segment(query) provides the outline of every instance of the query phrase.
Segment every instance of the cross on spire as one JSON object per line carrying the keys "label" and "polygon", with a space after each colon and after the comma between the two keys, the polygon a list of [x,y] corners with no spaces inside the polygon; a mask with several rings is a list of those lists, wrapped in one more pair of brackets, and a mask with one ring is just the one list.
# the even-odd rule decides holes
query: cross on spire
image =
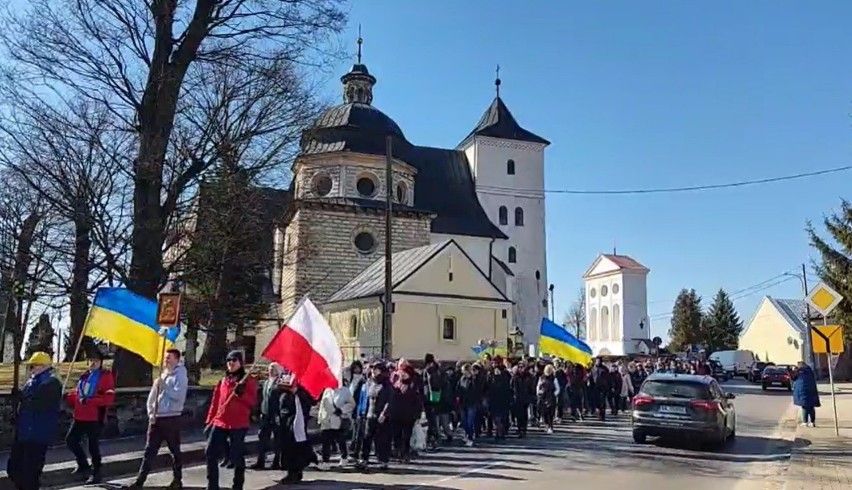
{"label": "cross on spire", "polygon": [[363,39],[361,35],[361,26],[359,23],[358,29],[357,50],[357,63],[361,65],[362,55],[362,49]]}
{"label": "cross on spire", "polygon": [[500,68],[499,63],[496,67],[496,77],[495,81],[496,95],[499,99],[500,93],[500,87],[501,83],[500,74]]}

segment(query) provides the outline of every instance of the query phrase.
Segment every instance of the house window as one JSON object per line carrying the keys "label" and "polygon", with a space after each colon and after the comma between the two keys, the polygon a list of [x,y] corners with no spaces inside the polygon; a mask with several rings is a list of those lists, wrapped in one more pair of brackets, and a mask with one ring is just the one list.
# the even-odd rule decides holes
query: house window
{"label": "house window", "polygon": [[355,315],[351,315],[349,321],[349,327],[348,334],[349,338],[358,338],[358,317]]}
{"label": "house window", "polygon": [[361,197],[371,198],[376,195],[378,186],[377,181],[372,175],[366,175],[366,174],[359,177],[356,182],[356,189]]}
{"label": "house window", "polygon": [[516,263],[517,261],[517,253],[515,247],[509,247],[508,252],[508,262],[511,263]]}
{"label": "house window", "polygon": [[521,207],[517,207],[514,212],[514,216],[515,226],[524,226],[524,213],[522,208]]}
{"label": "house window", "polygon": [[597,331],[597,309],[593,307],[590,311],[589,315],[588,332],[588,339],[591,341],[597,341],[598,337]]}
{"label": "house window", "polygon": [[505,309],[503,309],[501,313],[502,320],[507,318],[507,310]]}
{"label": "house window", "polygon": [[499,224],[502,225],[508,225],[508,211],[507,207],[503,206],[500,206],[499,211]]}
{"label": "house window", "polygon": [[448,274],[448,278],[449,282],[452,282],[454,277],[453,274],[453,272],[449,272]]}
{"label": "house window", "polygon": [[515,161],[511,159],[510,158],[507,162],[507,174],[510,175],[515,175]]}
{"label": "house window", "polygon": [[608,307],[604,306],[601,308],[600,321],[600,333],[602,341],[609,341],[610,318],[609,311]]}
{"label": "house window", "polygon": [[396,196],[397,202],[402,203],[400,204],[405,204],[407,201],[408,190],[406,184],[401,182],[396,185]]}
{"label": "house window", "polygon": [[451,341],[456,339],[456,319],[451,317],[446,317],[443,320],[441,336],[442,334],[442,340]]}
{"label": "house window", "polygon": [[612,329],[612,340],[618,341],[622,340],[621,335],[621,326],[620,319],[621,313],[619,304],[614,304],[612,308],[612,317],[611,321]]}
{"label": "house window", "polygon": [[331,193],[333,185],[333,180],[327,175],[323,174],[319,174],[313,178],[312,189],[314,194],[319,197],[324,197]]}
{"label": "house window", "polygon": [[377,243],[375,237],[370,233],[366,231],[360,231],[354,238],[353,242],[356,248],[360,253],[365,254],[369,254],[373,252],[376,248]]}

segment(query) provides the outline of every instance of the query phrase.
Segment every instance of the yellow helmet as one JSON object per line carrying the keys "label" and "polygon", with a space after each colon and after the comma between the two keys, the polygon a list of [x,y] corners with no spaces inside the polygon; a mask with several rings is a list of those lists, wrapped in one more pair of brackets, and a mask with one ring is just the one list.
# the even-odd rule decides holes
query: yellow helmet
{"label": "yellow helmet", "polygon": [[28,365],[35,365],[48,366],[52,365],[52,358],[47,352],[34,352],[27,362]]}

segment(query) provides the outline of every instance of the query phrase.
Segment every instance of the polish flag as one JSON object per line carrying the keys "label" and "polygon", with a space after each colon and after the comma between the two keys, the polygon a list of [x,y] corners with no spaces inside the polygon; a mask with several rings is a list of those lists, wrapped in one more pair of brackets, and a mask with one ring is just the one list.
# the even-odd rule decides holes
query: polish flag
{"label": "polish flag", "polygon": [[297,382],[301,386],[317,400],[326,388],[336,388],[341,386],[342,374],[342,352],[330,327],[316,307],[308,298],[304,298],[290,319],[277,333],[262,353],[263,357],[279,364],[294,374]]}

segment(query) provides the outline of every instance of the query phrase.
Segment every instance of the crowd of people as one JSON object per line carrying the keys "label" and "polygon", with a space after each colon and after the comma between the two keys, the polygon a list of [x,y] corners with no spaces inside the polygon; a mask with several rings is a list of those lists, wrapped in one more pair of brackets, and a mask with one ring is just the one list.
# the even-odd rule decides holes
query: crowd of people
{"label": "crowd of people", "polygon": [[[257,461],[250,469],[278,469],[286,473],[281,483],[301,482],[305,469],[313,464],[328,471],[335,453],[338,465],[364,470],[385,470],[393,459],[407,464],[420,451],[434,451],[443,445],[452,444],[457,433],[468,448],[484,438],[499,441],[511,436],[523,438],[532,425],[551,435],[555,423],[584,420],[589,416],[602,420],[628,410],[631,398],[652,371],[710,374],[707,363],[676,360],[595,362],[586,365],[545,358],[505,359],[486,355],[479,361],[442,364],[429,353],[419,362],[375,360],[354,361],[345,370],[342,386],[327,389],[316,398],[301,387],[298,378],[273,362],[268,368],[268,376],[260,382],[247,373],[241,351],[228,353],[224,377],[215,385],[206,421],[208,490],[219,489],[219,467],[233,468],[232,489],[244,488],[246,463],[245,439],[259,404],[259,439]],[[21,490],[37,489],[47,447],[55,433],[62,391],[47,354],[35,353],[29,362],[32,377],[22,390],[16,438],[9,463],[9,475]],[[143,459],[133,489],[143,488],[159,448],[165,443],[173,457],[173,480],[169,489],[182,489],[181,428],[188,381],[179,350],[166,350],[162,373],[154,382],[146,402],[150,421]],[[66,440],[78,463],[75,472],[92,484],[101,482],[99,438],[107,409],[115,400],[113,373],[103,367],[103,357],[95,353],[75,388],[63,396],[73,408],[74,420]],[[315,405],[321,445],[319,456],[314,452],[307,429]],[[87,439],[88,454],[83,450],[82,438]]]}

